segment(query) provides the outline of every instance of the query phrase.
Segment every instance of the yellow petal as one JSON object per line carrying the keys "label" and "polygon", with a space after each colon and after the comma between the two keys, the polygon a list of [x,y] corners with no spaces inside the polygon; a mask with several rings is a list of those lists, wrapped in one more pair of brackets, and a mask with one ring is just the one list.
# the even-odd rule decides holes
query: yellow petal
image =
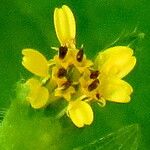
{"label": "yellow petal", "polygon": [[43,107],[47,104],[49,96],[49,93],[47,88],[41,86],[41,83],[37,80],[33,78],[29,79],[26,83],[29,87],[30,90],[27,98],[27,99],[33,108],[38,109]]}
{"label": "yellow petal", "polygon": [[84,126],[85,125],[90,125],[93,121],[93,112],[91,106],[87,103],[83,101],[73,101],[69,103],[68,110],[68,114],[74,124],[78,127],[79,127],[79,128]]}
{"label": "yellow petal", "polygon": [[107,75],[113,75],[117,77],[122,78],[128,74],[134,67],[136,63],[136,59],[133,55],[133,50],[131,48],[124,46],[117,46],[110,48],[105,50],[105,51],[99,53],[98,57],[96,59],[96,64],[99,70]]}
{"label": "yellow petal", "polygon": [[105,99],[110,101],[122,103],[126,103],[130,101],[130,96],[133,91],[132,87],[126,82],[120,79],[116,78],[109,78],[103,77],[105,78],[101,79],[101,86],[100,90],[101,94]]}
{"label": "yellow petal", "polygon": [[49,76],[48,75],[48,62],[44,56],[42,54],[35,50],[31,49],[24,49],[23,48],[22,53],[24,56],[23,55],[22,65],[28,70],[34,74],[38,76],[45,77]]}
{"label": "yellow petal", "polygon": [[69,7],[65,5],[63,5],[62,8],[56,8],[54,12],[54,24],[57,36],[59,41],[60,41],[61,45],[65,45],[69,43],[70,42],[72,42],[75,38],[76,30],[75,19],[73,14]]}

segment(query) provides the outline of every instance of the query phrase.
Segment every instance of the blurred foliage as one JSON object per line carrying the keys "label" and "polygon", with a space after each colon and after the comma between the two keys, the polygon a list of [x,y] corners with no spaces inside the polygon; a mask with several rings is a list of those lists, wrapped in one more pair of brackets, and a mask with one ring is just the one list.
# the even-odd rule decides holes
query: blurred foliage
{"label": "blurred foliage", "polygon": [[91,143],[84,145],[86,146],[81,146],[74,149],[75,150],[121,150],[137,150],[140,137],[140,135],[139,128],[137,124],[133,124],[129,126],[126,126],[113,133],[111,133],[101,138],[91,142]]}
{"label": "blurred foliage", "polygon": [[[16,82],[20,80],[26,79],[32,75],[21,66],[21,50],[28,47],[37,49],[49,58],[51,58],[55,52],[49,47],[54,46],[60,46],[55,34],[53,22],[53,14],[54,8],[66,4],[70,6],[75,15],[77,26],[77,43],[78,47],[83,43],[88,57],[93,59],[96,53],[110,46],[117,44],[125,45],[129,44],[126,37],[130,37],[134,41],[133,45],[137,59],[137,64],[134,70],[126,79],[134,87],[134,91],[131,103],[127,104],[120,104],[108,103],[105,108],[101,108],[95,104],[93,105],[95,114],[94,123],[89,127],[82,129],[78,129],[73,126],[65,116],[61,119],[71,126],[68,133],[66,134],[71,140],[73,148],[74,147],[87,144],[96,139],[98,139],[109,133],[113,132],[124,126],[135,123],[139,124],[139,128],[141,129],[141,141],[139,147],[140,150],[149,150],[150,116],[150,97],[149,93],[150,87],[149,83],[150,79],[149,71],[150,65],[150,54],[149,50],[150,44],[150,2],[147,0],[97,0],[93,1],[79,0],[30,0],[32,1],[24,0],[0,0],[0,77],[1,80],[0,85],[0,109],[8,108],[11,102],[15,97],[15,92]],[[132,33],[136,33],[134,37]],[[118,38],[120,40],[115,43]]]}

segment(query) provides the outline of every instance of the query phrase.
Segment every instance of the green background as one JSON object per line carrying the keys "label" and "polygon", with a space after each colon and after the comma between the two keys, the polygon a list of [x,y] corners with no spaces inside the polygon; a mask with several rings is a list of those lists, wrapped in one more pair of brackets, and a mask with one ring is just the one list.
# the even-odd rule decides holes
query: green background
{"label": "green background", "polygon": [[94,139],[99,138],[124,126],[135,123],[139,124],[141,134],[141,138],[139,148],[141,150],[148,150],[150,147],[150,94],[149,95],[150,86],[149,82],[150,76],[149,72],[150,64],[149,60],[150,54],[150,10],[150,1],[142,0],[94,0],[96,1],[88,0],[44,0],[0,0],[0,108],[9,108],[12,99],[15,98],[15,87],[17,81],[29,78],[32,75],[22,67],[21,63],[22,55],[21,53],[22,49],[28,47],[36,49],[43,53],[48,58],[52,58],[54,51],[49,47],[54,46],[60,46],[55,33],[53,22],[53,12],[55,7],[59,7],[65,4],[71,8],[76,18],[77,30],[77,45],[79,48],[82,43],[89,58],[94,58],[95,54],[101,50],[109,46],[119,37],[129,35],[136,29],[138,33],[145,33],[145,38],[135,43],[134,47],[135,49],[135,54],[137,58],[137,64],[134,70],[125,79],[133,86],[134,90],[131,102],[128,104],[107,103],[106,108],[101,108],[93,104],[95,115],[94,123],[90,127],[84,128],[83,131],[76,129],[76,133],[81,133],[78,139],[73,138],[73,135],[69,135],[72,139],[75,146],[79,144],[86,144]]}

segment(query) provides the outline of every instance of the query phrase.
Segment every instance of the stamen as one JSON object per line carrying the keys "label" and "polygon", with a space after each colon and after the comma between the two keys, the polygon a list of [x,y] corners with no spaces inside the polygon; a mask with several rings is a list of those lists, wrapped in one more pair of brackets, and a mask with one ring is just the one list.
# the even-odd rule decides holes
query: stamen
{"label": "stamen", "polygon": [[62,78],[62,77],[66,76],[67,72],[66,69],[64,69],[63,67],[59,69],[57,75],[58,78]]}
{"label": "stamen", "polygon": [[99,75],[99,71],[91,71],[90,78],[92,79],[96,79]]}
{"label": "stamen", "polygon": [[66,56],[68,49],[65,45],[64,48],[62,45],[59,49],[59,57],[60,59],[64,59],[65,55]]}
{"label": "stamen", "polygon": [[65,88],[62,89],[64,90],[68,89],[71,85],[72,82],[68,80],[69,81],[67,81],[61,85]]}
{"label": "stamen", "polygon": [[97,93],[96,96],[97,99],[101,99],[99,98],[101,97],[99,93]]}
{"label": "stamen", "polygon": [[81,62],[83,59],[84,51],[83,53],[83,48],[81,48],[78,52],[76,58],[78,62]]}
{"label": "stamen", "polygon": [[96,79],[88,86],[88,90],[91,91],[97,88],[99,83],[99,81],[100,80]]}
{"label": "stamen", "polygon": [[46,78],[48,79],[43,79],[42,82],[41,86],[46,86],[50,80],[50,78]]}

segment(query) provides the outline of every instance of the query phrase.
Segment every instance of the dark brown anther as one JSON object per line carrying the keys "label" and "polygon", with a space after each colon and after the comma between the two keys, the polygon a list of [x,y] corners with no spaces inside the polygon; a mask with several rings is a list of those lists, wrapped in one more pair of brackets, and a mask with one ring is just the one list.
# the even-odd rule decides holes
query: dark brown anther
{"label": "dark brown anther", "polygon": [[91,91],[97,88],[99,83],[99,81],[100,80],[96,79],[88,86],[88,90]]}
{"label": "dark brown anther", "polygon": [[97,100],[98,99],[100,99],[100,94],[98,92],[96,95]]}
{"label": "dark brown anther", "polygon": [[83,53],[83,48],[81,48],[78,52],[76,58],[78,62],[81,62],[83,59],[84,51]]}
{"label": "dark brown anther", "polygon": [[90,78],[92,79],[96,79],[99,75],[99,71],[91,71]]}
{"label": "dark brown anther", "polygon": [[65,55],[66,56],[68,49],[65,45],[64,48],[62,45],[59,49],[59,57],[60,59],[64,59]]}
{"label": "dark brown anther", "polygon": [[69,81],[67,81],[61,85],[65,88],[62,89],[64,90],[68,89],[71,85],[71,81],[67,80]]}
{"label": "dark brown anther", "polygon": [[62,77],[66,76],[67,73],[66,69],[62,67],[62,68],[59,69],[57,75],[58,78],[62,78]]}

